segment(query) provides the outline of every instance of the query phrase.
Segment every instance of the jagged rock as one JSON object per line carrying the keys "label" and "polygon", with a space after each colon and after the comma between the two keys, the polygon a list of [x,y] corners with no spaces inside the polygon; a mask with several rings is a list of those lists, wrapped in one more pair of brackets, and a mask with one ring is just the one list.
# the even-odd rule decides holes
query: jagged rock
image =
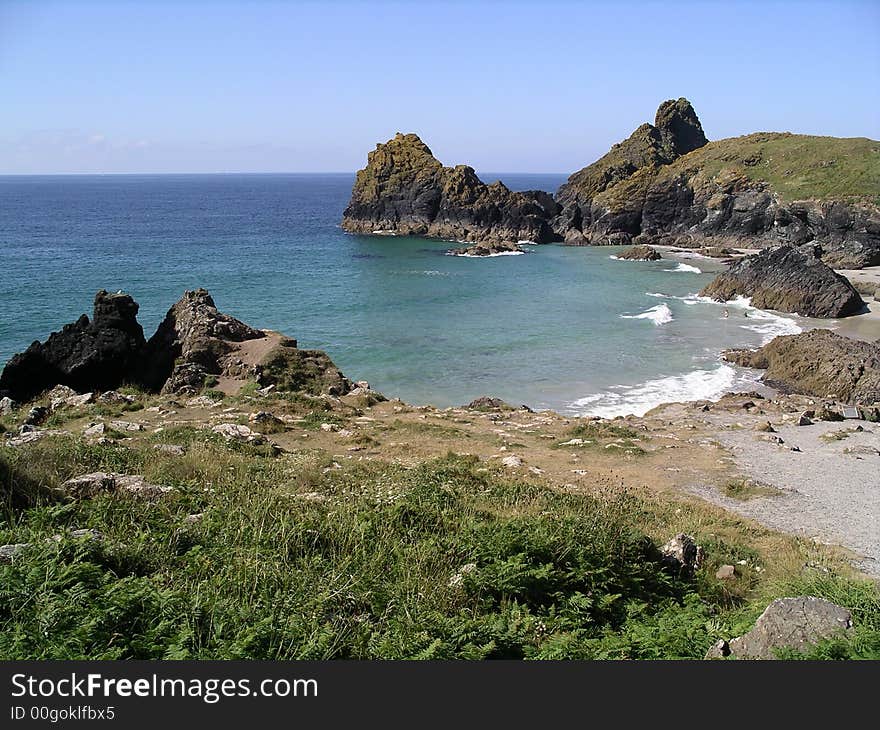
{"label": "jagged rock", "polygon": [[665,565],[681,575],[692,575],[702,564],[704,557],[703,548],[697,544],[692,536],[680,532],[659,549]]}
{"label": "jagged rock", "polygon": [[135,399],[131,396],[121,394],[114,390],[110,390],[105,392],[98,396],[97,400],[99,403],[111,405],[124,405],[133,403]]}
{"label": "jagged rock", "polygon": [[826,600],[809,596],[775,599],[757,620],[753,629],[746,634],[728,642],[720,641],[713,646],[706,655],[706,659],[721,658],[732,656],[739,659],[775,659],[777,650],[787,648],[803,653],[820,640],[844,634],[852,627],[852,618],[849,610]]}
{"label": "jagged rock", "polygon": [[502,465],[508,468],[518,468],[522,466],[523,462],[521,458],[515,455],[510,455],[502,458],[501,461]]}
{"label": "jagged rock", "polygon": [[9,397],[4,396],[3,398],[0,398],[0,416],[4,416],[9,415],[17,408],[16,402]]}
{"label": "jagged rock", "polygon": [[64,385],[57,385],[46,394],[46,397],[49,402],[49,406],[52,410],[56,410],[64,406],[67,400],[68,399],[77,395],[76,391]]}
{"label": "jagged rock", "polygon": [[781,246],[746,257],[733,264],[727,271],[719,274],[700,294],[721,301],[728,301],[740,296],[751,298],[751,304],[755,307],[795,313],[805,316],[821,318],[845,317],[863,309],[864,303],[849,281],[825,265],[820,259],[792,246]]}
{"label": "jagged rock", "polygon": [[662,256],[657,250],[650,246],[644,245],[636,245],[618,254],[617,258],[621,260],[629,260],[652,261],[661,260]]}
{"label": "jagged rock", "polygon": [[646,190],[663,166],[668,165],[683,155],[706,144],[707,140],[692,105],[684,98],[663,102],[658,109],[654,124],[643,124],[627,139],[616,145],[602,158],[572,175],[559,190],[556,197],[562,212],[553,222],[553,229],[570,244],[625,244],[642,232],[642,221]]}
{"label": "jagged rock", "polygon": [[523,249],[515,243],[501,241],[499,242],[479,242],[471,246],[447,251],[451,255],[459,256],[480,257],[495,256],[503,254],[520,253],[524,253]]}
{"label": "jagged rock", "polygon": [[68,386],[78,391],[103,390],[116,387],[126,380],[137,362],[144,343],[143,331],[136,318],[138,306],[130,296],[121,293],[111,294],[103,290],[95,296],[93,318],[83,315],[74,323],[65,325],[60,332],[52,333],[44,343],[34,342],[25,352],[13,356],[6,365],[0,378],[0,391],[19,401],[27,401],[47,389],[59,384]]}
{"label": "jagged rock", "polygon": [[254,329],[234,318],[219,311],[209,293],[204,288],[186,292],[181,299],[171,307],[156,332],[145,345],[140,381],[148,388],[165,392],[201,389],[207,374],[220,375],[224,370],[224,358],[234,349],[232,344],[265,337],[265,333]]}
{"label": "jagged rock", "polygon": [[90,498],[102,493],[122,493],[142,498],[150,498],[164,496],[175,490],[171,487],[151,484],[141,475],[128,475],[116,473],[95,472],[75,477],[66,481],[59,487],[59,491],[76,499]]}
{"label": "jagged rock", "polygon": [[[756,350],[735,350],[724,353],[724,358],[741,366],[767,370],[762,379],[766,384],[783,391],[869,405],[880,402],[880,345],[844,337],[829,330],[817,329],[794,335],[776,337],[771,342]],[[824,406],[815,416],[820,420],[829,420],[827,410]],[[834,413],[837,420],[843,419],[839,413]]]}
{"label": "jagged rock", "polygon": [[416,134],[399,134],[369,154],[366,167],[358,172],[350,202],[344,213],[342,227],[348,232],[431,236],[451,240],[496,242],[525,240],[540,243],[560,240],[547,223],[556,213],[558,208],[551,195],[538,191],[512,192],[499,181],[488,185],[482,182],[471,167],[460,165],[453,168],[443,166]]}

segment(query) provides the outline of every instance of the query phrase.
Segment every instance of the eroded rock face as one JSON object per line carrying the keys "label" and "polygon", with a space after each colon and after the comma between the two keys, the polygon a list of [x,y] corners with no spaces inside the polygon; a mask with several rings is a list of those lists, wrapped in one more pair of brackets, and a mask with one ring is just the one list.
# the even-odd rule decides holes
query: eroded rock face
{"label": "eroded rock face", "polygon": [[358,172],[350,202],[344,213],[342,227],[349,232],[373,234],[422,235],[452,240],[492,242],[515,242],[525,240],[541,243],[559,240],[548,223],[558,209],[551,195],[540,191],[512,192],[500,181],[487,185],[480,180],[472,168],[464,165],[444,167],[416,134],[398,134],[392,140],[378,146],[368,156],[367,166]]}
{"label": "eroded rock face", "polygon": [[520,254],[525,252],[518,244],[510,242],[496,242],[492,243],[480,242],[471,246],[450,250],[448,253],[452,255],[476,257],[480,257],[495,256],[507,254]]}
{"label": "eroded rock face", "polygon": [[661,169],[685,154],[705,145],[707,141],[698,118],[691,105],[685,98],[663,102],[658,109],[654,124],[643,124],[627,139],[616,145],[602,158],[572,175],[558,191],[556,198],[562,212],[553,222],[553,228],[567,243],[584,245],[625,244],[642,232],[642,221],[646,192]]}
{"label": "eroded rock face", "polygon": [[0,376],[0,391],[19,401],[25,401],[58,384],[65,385],[78,391],[107,390],[117,387],[128,379],[138,361],[145,342],[142,328],[136,318],[139,306],[130,296],[122,293],[112,294],[102,290],[95,296],[93,318],[83,315],[75,322],[64,326],[60,332],[52,333],[44,343],[34,342],[25,352],[15,355],[7,364]]}
{"label": "eroded rock face", "polygon": [[766,370],[762,380],[780,390],[853,403],[868,405],[880,403],[880,345],[844,337],[829,330],[818,329],[794,335],[776,337],[768,344],[754,351],[742,350],[729,351],[724,355],[726,359],[742,366]]}
{"label": "eroded rock face", "polygon": [[204,288],[187,292],[169,311],[155,333],[145,345],[144,362],[140,379],[148,389],[175,392],[200,389],[207,374],[220,375],[224,370],[224,358],[233,348],[232,343],[265,337],[263,333],[218,310],[210,294]]}
{"label": "eroded rock face", "polygon": [[793,649],[802,653],[821,640],[843,634],[852,627],[852,618],[849,610],[826,600],[809,596],[775,599],[757,620],[753,629],[746,634],[728,642],[720,641],[709,650],[705,658],[720,658],[731,656],[740,659],[776,660],[776,652],[781,649]]}
{"label": "eroded rock face", "polygon": [[847,279],[832,270],[810,251],[792,246],[780,246],[739,260],[704,288],[700,294],[721,301],[731,300],[739,296],[750,297],[752,306],[820,318],[832,318],[849,316],[863,309],[865,303]]}

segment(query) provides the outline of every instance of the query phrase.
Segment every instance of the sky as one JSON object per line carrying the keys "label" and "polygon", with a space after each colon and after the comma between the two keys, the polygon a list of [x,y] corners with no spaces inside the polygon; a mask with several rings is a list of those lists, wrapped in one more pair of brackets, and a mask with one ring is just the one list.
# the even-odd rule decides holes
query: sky
{"label": "sky", "polygon": [[683,96],[691,100],[710,140],[766,130],[880,138],[880,1],[818,2],[553,2],[389,2],[149,1],[0,0],[0,174],[353,171],[364,165],[367,152],[399,131],[416,132],[444,164],[469,164],[481,171],[570,172],[595,160],[654,114],[661,100]]}

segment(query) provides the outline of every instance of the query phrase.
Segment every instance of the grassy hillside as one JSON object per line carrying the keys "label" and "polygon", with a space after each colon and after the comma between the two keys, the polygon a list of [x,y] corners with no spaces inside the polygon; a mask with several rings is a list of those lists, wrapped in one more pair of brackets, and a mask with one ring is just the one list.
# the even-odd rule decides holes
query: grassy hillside
{"label": "grassy hillside", "polygon": [[723,173],[741,175],[750,180],[767,182],[785,202],[804,199],[859,200],[880,204],[880,142],[864,138],[842,138],[774,133],[756,133],[745,136],[715,141],[684,156],[663,170],[662,177],[675,175],[685,171],[700,171],[704,177],[713,178]]}
{"label": "grassy hillside", "polygon": [[[8,659],[225,658],[700,658],[715,640],[745,632],[773,597],[806,593],[829,598],[853,609],[857,629],[848,641],[823,643],[813,654],[820,657],[880,656],[880,599],[873,584],[855,579],[825,548],[767,531],[699,501],[598,483],[578,489],[470,456],[443,452],[462,432],[459,424],[442,427],[419,419],[419,411],[388,405],[391,420],[372,426],[371,449],[382,439],[405,440],[407,452],[435,451],[400,464],[396,459],[347,460],[320,445],[332,437],[321,423],[354,428],[353,414],[307,411],[309,399],[290,400],[262,400],[264,408],[301,410],[299,445],[276,457],[268,448],[226,442],[198,423],[117,435],[116,442],[90,444],[77,436],[50,437],[18,449],[0,446],[0,486],[7,499],[0,521],[0,543],[31,543],[12,562],[0,563],[0,654]],[[70,477],[98,470],[142,474],[153,482],[176,488],[169,496],[148,501],[116,493],[69,501],[53,501],[46,492]],[[556,440],[589,436],[598,458],[616,464],[657,458],[639,448],[608,448],[646,437],[633,430],[588,424],[557,435]],[[707,564],[693,577],[678,575],[662,565],[657,546],[681,529],[691,531],[707,552]],[[737,564],[738,576],[732,583],[714,577],[718,565]],[[101,539],[72,538],[72,529],[98,530]],[[131,417],[148,416],[151,400],[142,397]],[[158,444],[182,445],[183,455],[155,450]],[[564,445],[552,451],[561,462],[573,457]],[[223,401],[240,407],[251,402],[244,396]]]}

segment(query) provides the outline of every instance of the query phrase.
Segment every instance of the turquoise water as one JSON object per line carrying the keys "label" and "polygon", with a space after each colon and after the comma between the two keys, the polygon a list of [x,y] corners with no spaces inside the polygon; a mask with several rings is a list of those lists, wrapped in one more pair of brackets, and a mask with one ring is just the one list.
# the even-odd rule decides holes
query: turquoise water
{"label": "turquoise water", "polygon": [[[606,415],[638,411],[669,399],[711,397],[743,384],[748,375],[720,363],[717,355],[726,347],[756,345],[778,333],[795,331],[805,323],[745,308],[698,301],[694,296],[710,279],[718,264],[707,259],[668,258],[658,262],[624,262],[610,258],[616,249],[527,246],[528,254],[477,259],[447,256],[448,243],[414,238],[352,236],[337,227],[351,189],[352,174],[331,175],[220,175],[0,177],[0,362],[87,311],[97,288],[129,291],[141,305],[140,318],[148,337],[184,289],[205,286],[221,309],[259,327],[275,329],[297,338],[301,346],[325,349],[347,375],[412,403],[461,404],[485,393],[534,407]],[[512,189],[556,189],[563,176],[500,175]]]}

